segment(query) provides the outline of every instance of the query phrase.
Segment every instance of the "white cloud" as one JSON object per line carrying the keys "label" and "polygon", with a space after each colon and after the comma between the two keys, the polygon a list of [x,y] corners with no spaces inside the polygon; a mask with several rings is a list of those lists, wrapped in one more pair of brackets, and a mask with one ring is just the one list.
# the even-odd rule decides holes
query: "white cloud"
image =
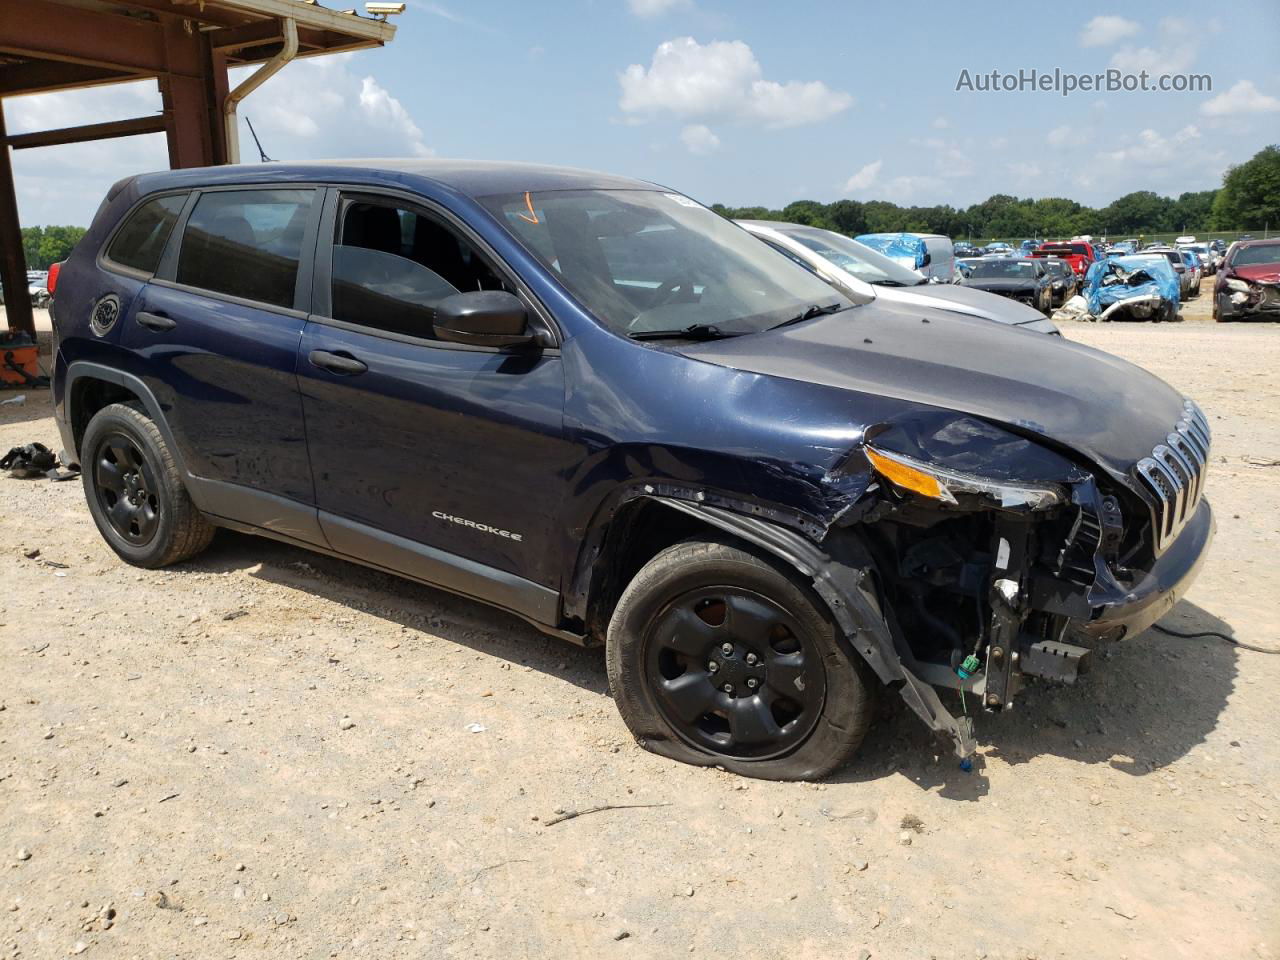
{"label": "white cloud", "polygon": [[882,160],[876,160],[865,165],[849,178],[844,187],[844,193],[852,193],[866,190],[876,182],[879,172],[882,167]]}
{"label": "white cloud", "polygon": [[714,152],[720,147],[720,139],[706,126],[702,124],[692,124],[684,127],[680,135],[682,141],[691,154],[698,155],[706,155]]}
{"label": "white cloud", "polygon": [[942,130],[947,129],[951,126],[950,121],[945,117],[939,116],[934,118],[931,124],[934,129]]}
{"label": "white cloud", "polygon": [[1100,156],[1106,159],[1121,163],[1152,167],[1165,167],[1176,161],[1181,150],[1186,149],[1187,145],[1200,138],[1200,130],[1194,125],[1187,125],[1171,136],[1167,137],[1150,128],[1140,131],[1135,142],[1116,150],[1104,152]]}
{"label": "white cloud", "polygon": [[665,112],[681,116],[707,119],[718,118],[762,123],[768,128],[784,128],[820,122],[848,108],[854,101],[849,94],[829,89],[824,83],[791,81],[783,83],[763,79],[763,72],[750,47],[741,41],[716,41],[703,45],[688,36],[662,43],[655,51],[649,68],[634,63],[619,75],[622,94],[619,105],[623,112],[645,117]]}
{"label": "white cloud", "polygon": [[[258,155],[244,117],[250,118],[268,156],[284,161],[367,156],[421,156],[430,154],[423,132],[403,105],[373,77],[353,70],[353,54],[295,61],[241,103],[240,141],[242,162],[255,163]],[[168,168],[166,141],[163,133],[97,142],[15,151],[13,157],[20,213],[24,225],[59,223],[87,225],[108,187],[123,176]],[[155,114],[162,107],[155,80],[8,99],[4,103],[9,132],[27,132]],[[239,68],[230,72],[232,86],[246,73]]]}
{"label": "white cloud", "polygon": [[674,9],[692,7],[691,0],[628,0],[628,6],[634,15],[644,18],[652,18],[660,16]]}
{"label": "white cloud", "polygon": [[1118,49],[1111,57],[1110,66],[1131,73],[1147,72],[1154,75],[1179,73],[1189,68],[1195,61],[1198,50],[1198,35],[1194,23],[1181,18],[1170,17],[1160,20],[1157,32],[1157,44],[1153,46],[1125,46]]}
{"label": "white cloud", "polygon": [[[268,155],[280,161],[367,156],[431,156],[422,131],[402,103],[371,75],[363,75],[351,69],[350,54],[297,61],[269,80],[241,104],[239,114],[251,118]],[[241,132],[241,157],[244,162],[252,161],[252,142],[244,128]],[[231,82],[236,84],[240,72],[232,70]]]}
{"label": "white cloud", "polygon": [[1043,172],[1041,167],[1037,164],[1033,162],[1014,161],[1006,164],[1009,173],[1015,178],[1021,181],[1027,181],[1036,180],[1041,177]]}
{"label": "white cloud", "polygon": [[1099,15],[1090,20],[1082,30],[1079,40],[1081,46],[1086,47],[1108,46],[1124,38],[1139,33],[1140,27],[1137,22],[1116,15]]}
{"label": "white cloud", "polygon": [[1079,137],[1079,133],[1069,124],[1062,124],[1061,127],[1056,127],[1046,134],[1044,134],[1044,138],[1051,147],[1058,147],[1065,146],[1072,141]]}
{"label": "white cloud", "polygon": [[1280,111],[1280,99],[1263,93],[1251,81],[1241,80],[1229,89],[1201,105],[1200,110],[1203,115],[1214,117],[1268,113]]}

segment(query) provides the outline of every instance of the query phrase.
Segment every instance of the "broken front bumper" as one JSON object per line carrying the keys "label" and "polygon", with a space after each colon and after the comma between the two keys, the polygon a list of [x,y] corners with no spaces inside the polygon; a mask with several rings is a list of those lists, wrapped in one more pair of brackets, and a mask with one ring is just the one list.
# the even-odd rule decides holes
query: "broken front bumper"
{"label": "broken front bumper", "polygon": [[1127,586],[1109,575],[1098,580],[1088,592],[1089,615],[1087,621],[1075,623],[1090,636],[1117,639],[1137,635],[1157,621],[1184,596],[1194,580],[1206,556],[1216,528],[1209,502],[1203,498],[1198,508],[1174,541],[1148,570]]}

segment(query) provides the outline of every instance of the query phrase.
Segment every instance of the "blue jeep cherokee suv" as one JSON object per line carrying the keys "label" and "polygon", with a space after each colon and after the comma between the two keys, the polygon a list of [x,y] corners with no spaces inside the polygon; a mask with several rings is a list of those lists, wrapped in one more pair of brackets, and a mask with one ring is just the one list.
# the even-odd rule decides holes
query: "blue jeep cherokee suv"
{"label": "blue jeep cherokee suv", "polygon": [[89,509],[106,542],[127,562],[154,568],[196,555],[220,526],[264,535],[376,567],[499,606],[564,639],[606,646],[608,676],[623,717],[642,745],[673,758],[775,779],[822,777],[850,757],[866,733],[876,692],[892,688],[964,758],[975,749],[971,719],[948,710],[938,690],[963,690],[989,711],[1008,709],[1026,676],[1074,681],[1093,642],[1143,630],[1174,603],[1202,561],[1214,525],[1203,492],[1210,430],[1197,406],[1145,371],[1086,347],[921,305],[853,301],[683,194],[625,178],[521,164],[417,162],[233,167],[138,175],[114,186],[56,285],[56,411],[68,459],[81,463]]}

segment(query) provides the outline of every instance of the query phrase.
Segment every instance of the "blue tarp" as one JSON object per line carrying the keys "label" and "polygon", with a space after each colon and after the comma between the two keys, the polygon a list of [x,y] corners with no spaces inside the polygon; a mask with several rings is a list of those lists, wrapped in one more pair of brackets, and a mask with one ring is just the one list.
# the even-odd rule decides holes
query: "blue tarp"
{"label": "blue tarp", "polygon": [[[1156,293],[1176,310],[1180,294],[1178,277],[1169,261],[1162,255],[1149,256],[1138,255],[1109,258],[1092,264],[1086,274],[1083,294],[1087,300],[1089,313],[1097,318],[1106,308],[1117,302]],[[1129,276],[1137,271],[1143,271],[1144,277]],[[1107,283],[1102,281],[1114,278],[1115,282]],[[1125,280],[1138,281],[1131,284]]]}
{"label": "blue tarp", "polygon": [[910,269],[919,269],[923,264],[926,248],[924,240],[909,233],[880,233],[861,235],[854,238],[857,242],[864,244],[906,266]]}

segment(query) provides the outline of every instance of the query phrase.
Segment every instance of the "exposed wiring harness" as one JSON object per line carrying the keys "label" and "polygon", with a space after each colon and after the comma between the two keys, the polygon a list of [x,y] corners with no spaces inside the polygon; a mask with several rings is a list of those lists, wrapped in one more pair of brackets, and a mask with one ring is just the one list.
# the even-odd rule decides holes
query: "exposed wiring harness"
{"label": "exposed wiring harness", "polygon": [[1157,623],[1153,625],[1154,629],[1171,636],[1187,639],[1194,639],[1204,637],[1212,637],[1221,639],[1243,649],[1266,654],[1280,654],[1280,649],[1269,649],[1243,642],[1227,634],[1218,631],[1202,630],[1187,632],[1177,631]]}

